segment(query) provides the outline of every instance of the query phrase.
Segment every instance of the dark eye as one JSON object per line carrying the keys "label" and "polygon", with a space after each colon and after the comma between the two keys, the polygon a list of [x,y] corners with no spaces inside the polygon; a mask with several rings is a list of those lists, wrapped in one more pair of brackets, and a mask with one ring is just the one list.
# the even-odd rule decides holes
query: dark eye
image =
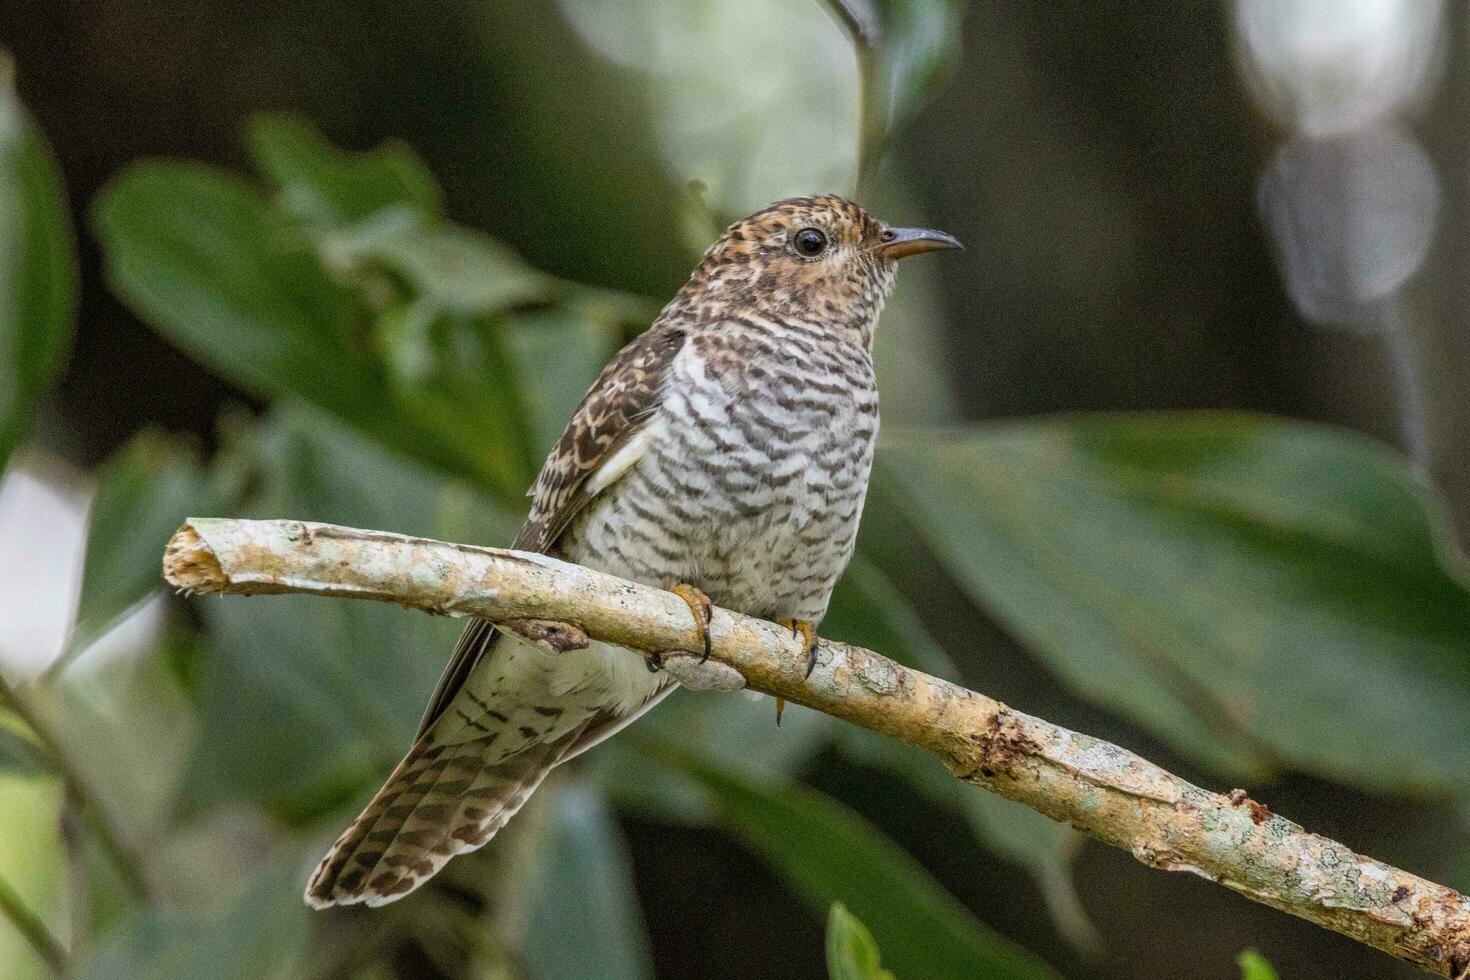
{"label": "dark eye", "polygon": [[827,245],[827,238],[822,232],[814,228],[806,228],[797,232],[793,240],[796,251],[803,256],[814,257],[822,253]]}

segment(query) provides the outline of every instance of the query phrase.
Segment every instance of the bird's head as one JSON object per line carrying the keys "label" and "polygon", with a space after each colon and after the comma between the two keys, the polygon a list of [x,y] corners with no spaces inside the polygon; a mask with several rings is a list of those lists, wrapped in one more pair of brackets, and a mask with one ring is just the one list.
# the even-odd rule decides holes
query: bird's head
{"label": "bird's head", "polygon": [[893,287],[898,259],[923,252],[962,247],[951,235],[926,229],[889,227],[853,202],[834,195],[782,200],[731,225],[710,248],[673,305],[706,321],[744,310],[769,318],[797,319],[826,328],[848,332],[855,341],[870,345],[874,324]]}

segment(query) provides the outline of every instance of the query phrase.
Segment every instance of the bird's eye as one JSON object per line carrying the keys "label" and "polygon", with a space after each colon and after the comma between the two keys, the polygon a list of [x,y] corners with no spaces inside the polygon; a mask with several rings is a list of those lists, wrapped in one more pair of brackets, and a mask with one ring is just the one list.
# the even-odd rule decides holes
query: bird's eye
{"label": "bird's eye", "polygon": [[800,254],[807,257],[814,257],[822,253],[827,245],[827,238],[822,232],[814,228],[804,228],[796,233],[793,240],[796,251]]}

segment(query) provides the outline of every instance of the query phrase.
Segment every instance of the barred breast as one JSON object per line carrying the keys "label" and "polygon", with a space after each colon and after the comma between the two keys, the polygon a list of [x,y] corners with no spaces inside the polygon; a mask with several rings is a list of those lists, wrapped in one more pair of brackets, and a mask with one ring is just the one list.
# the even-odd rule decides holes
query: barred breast
{"label": "barred breast", "polygon": [[[628,344],[600,373],[551,452],[530,493],[533,505],[515,547],[550,553],[651,586],[697,586],[718,605],[764,618],[819,623],[854,547],[877,435],[878,405],[870,353],[874,328],[902,257],[959,243],[935,231],[889,228],[848,200],[827,196],[782,201],[729,226],[646,333]],[[550,770],[627,725],[677,686],[668,672],[650,673],[639,653],[598,643],[578,652],[552,653],[477,619],[468,626],[432,698],[414,746],[324,858],[306,888],[313,906],[391,902],[431,879],[453,855],[482,846],[516,813]]]}
{"label": "barred breast", "polygon": [[570,560],[660,588],[684,582],[700,587],[717,605],[764,618],[822,619],[836,581],[852,556],[878,430],[878,401],[870,353],[809,325],[752,318],[732,321],[692,337],[672,363],[657,416],[645,427],[639,460],[589,506],[568,531],[558,551]]}

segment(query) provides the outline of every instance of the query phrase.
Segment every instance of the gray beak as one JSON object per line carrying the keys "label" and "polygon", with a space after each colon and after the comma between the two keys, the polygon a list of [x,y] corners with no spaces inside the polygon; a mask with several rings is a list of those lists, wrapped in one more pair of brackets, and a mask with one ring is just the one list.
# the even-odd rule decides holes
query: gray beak
{"label": "gray beak", "polygon": [[884,231],[875,250],[889,258],[895,259],[931,251],[963,248],[962,244],[952,236],[939,231],[920,228],[892,228]]}

